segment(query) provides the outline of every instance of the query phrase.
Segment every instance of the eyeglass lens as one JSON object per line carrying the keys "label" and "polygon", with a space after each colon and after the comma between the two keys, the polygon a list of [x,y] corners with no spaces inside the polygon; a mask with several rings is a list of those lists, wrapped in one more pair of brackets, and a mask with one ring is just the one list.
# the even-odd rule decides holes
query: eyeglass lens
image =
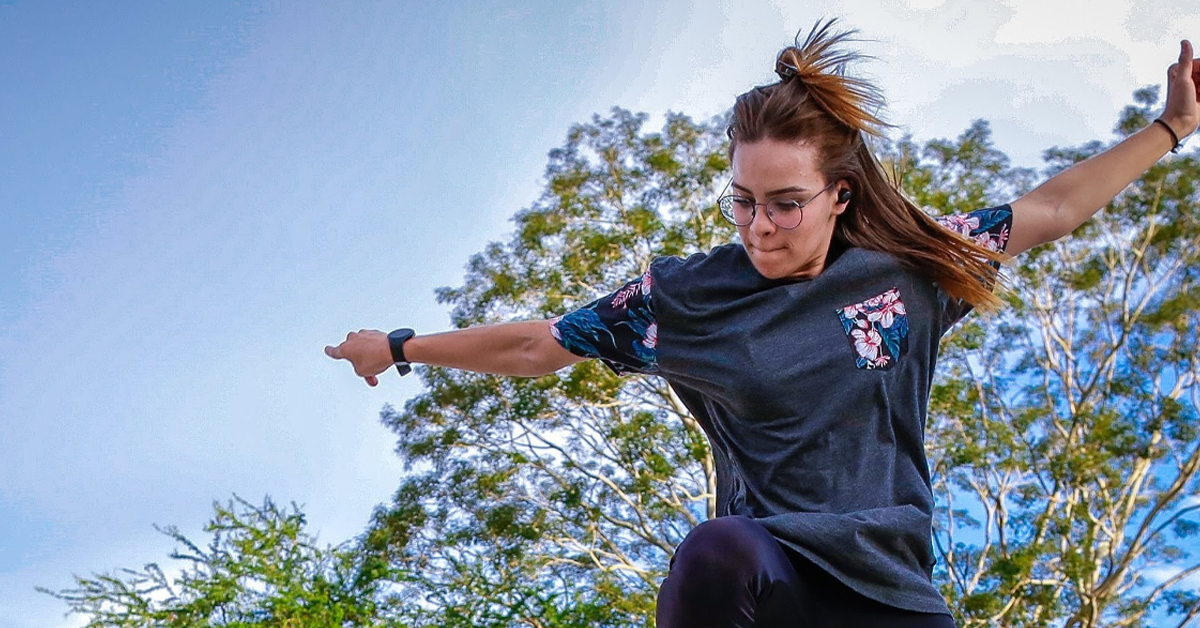
{"label": "eyeglass lens", "polygon": [[[802,217],[802,207],[797,201],[780,199],[770,201],[765,204],[769,218],[779,227],[789,229],[796,227],[800,224]],[[744,197],[734,196],[727,196],[721,199],[721,210],[725,217],[736,225],[741,226],[749,225],[753,220],[756,209],[753,200]]]}

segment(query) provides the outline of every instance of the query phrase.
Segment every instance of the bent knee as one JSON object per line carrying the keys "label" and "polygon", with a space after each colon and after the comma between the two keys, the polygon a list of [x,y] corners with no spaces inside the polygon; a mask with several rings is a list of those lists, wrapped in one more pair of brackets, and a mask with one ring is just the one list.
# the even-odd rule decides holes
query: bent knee
{"label": "bent knee", "polygon": [[677,549],[672,562],[672,570],[677,562],[686,563],[689,569],[724,571],[730,569],[744,570],[757,568],[765,550],[773,549],[765,545],[777,545],[774,537],[760,524],[742,515],[730,515],[704,521],[691,530]]}

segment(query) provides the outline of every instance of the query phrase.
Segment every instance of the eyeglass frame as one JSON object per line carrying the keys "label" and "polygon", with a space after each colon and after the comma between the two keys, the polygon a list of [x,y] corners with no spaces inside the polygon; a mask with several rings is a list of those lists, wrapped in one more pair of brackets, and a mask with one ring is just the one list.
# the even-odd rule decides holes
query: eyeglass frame
{"label": "eyeglass frame", "polygon": [[[757,207],[761,205],[765,208],[769,220],[778,228],[791,231],[798,228],[803,221],[803,209],[824,192],[833,187],[836,182],[831,182],[803,203],[790,199],[791,202],[796,203],[796,209],[800,211],[800,221],[792,227],[786,227],[776,222],[769,206],[773,199],[769,199],[763,203],[757,203],[754,198],[736,194],[724,194],[732,184],[732,177],[717,200],[717,207],[719,212],[727,221],[736,226],[748,226],[752,224],[757,214]],[[739,198],[748,200],[752,206],[750,220],[744,224],[736,223],[721,207],[721,202],[727,198]]]}

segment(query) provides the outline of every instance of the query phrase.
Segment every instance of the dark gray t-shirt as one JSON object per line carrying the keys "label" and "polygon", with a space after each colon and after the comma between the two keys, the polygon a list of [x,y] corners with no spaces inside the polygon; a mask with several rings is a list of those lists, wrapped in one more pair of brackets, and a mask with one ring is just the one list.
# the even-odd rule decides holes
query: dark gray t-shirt
{"label": "dark gray t-shirt", "polygon": [[[765,279],[754,269],[741,244],[728,244],[687,258],[657,257],[644,277],[558,320],[552,330],[563,346],[578,354],[601,358],[618,372],[647,372],[663,376],[706,431],[716,464],[718,516],[745,515],[764,525],[783,546],[798,552],[862,594],[892,606],[922,612],[949,613],[945,601],[931,582],[933,497],[924,446],[924,429],[930,388],[941,336],[971,308],[886,253],[850,248],[840,254],[815,278],[802,281]],[[1007,242],[1012,208],[1003,206],[943,218],[941,223],[1000,251]]]}

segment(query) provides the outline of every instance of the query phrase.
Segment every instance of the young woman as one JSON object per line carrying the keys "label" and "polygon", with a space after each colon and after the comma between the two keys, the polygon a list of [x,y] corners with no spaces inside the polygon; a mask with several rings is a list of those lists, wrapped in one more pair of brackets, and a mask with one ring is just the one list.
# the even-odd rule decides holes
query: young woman
{"label": "young woman", "polygon": [[371,387],[388,367],[416,362],[504,375],[541,376],[586,358],[599,358],[619,373],[647,373],[664,377],[707,432],[717,466],[718,517],[696,526],[678,547],[658,596],[658,627],[751,626],[953,627],[949,610],[931,580],[933,499],[923,441],[929,391],[941,336],[973,308],[998,306],[992,289],[1001,260],[1069,234],[1197,127],[1200,73],[1187,40],[1168,72],[1167,102],[1162,116],[1110,149],[1061,173],[1009,204],[933,220],[900,194],[863,141],[885,125],[869,113],[881,100],[871,84],[832,70],[857,57],[836,47],[854,32],[834,33],[830,21],[813,29],[803,43],[783,49],[776,61],[777,83],[752,89],[737,99],[729,127],[732,179],[719,204],[722,215],[737,226],[741,241],[686,258],[657,257],[644,274],[610,295],[557,319],[486,326],[432,335],[361,330],[325,353],[350,362]]}

